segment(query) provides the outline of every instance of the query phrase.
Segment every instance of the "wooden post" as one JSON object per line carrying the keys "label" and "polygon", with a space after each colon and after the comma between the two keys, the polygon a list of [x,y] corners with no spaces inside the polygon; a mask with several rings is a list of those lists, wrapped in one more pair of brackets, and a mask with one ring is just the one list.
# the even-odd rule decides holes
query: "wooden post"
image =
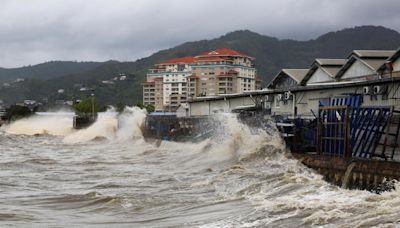
{"label": "wooden post", "polygon": [[344,158],[349,159],[351,156],[351,151],[350,144],[351,140],[350,135],[350,120],[349,118],[350,108],[348,105],[345,109],[345,113],[344,128]]}
{"label": "wooden post", "polygon": [[321,155],[322,153],[322,125],[321,121],[320,116],[318,116],[317,121],[317,153]]}

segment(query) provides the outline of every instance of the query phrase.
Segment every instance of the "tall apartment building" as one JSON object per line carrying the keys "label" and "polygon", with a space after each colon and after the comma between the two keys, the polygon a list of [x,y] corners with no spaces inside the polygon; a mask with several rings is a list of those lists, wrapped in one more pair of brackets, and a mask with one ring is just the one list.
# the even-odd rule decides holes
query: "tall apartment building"
{"label": "tall apartment building", "polygon": [[257,78],[256,74],[256,70],[253,63],[254,58],[236,51],[226,48],[223,48],[203,53],[195,57],[192,66],[192,74],[189,78],[188,94],[189,98],[194,98],[204,96],[216,96],[225,94],[240,93],[247,91],[259,89],[260,88],[256,88],[256,82]]}
{"label": "tall apartment building", "polygon": [[191,75],[191,65],[193,62],[194,58],[190,56],[186,57],[178,58],[168,60],[155,65],[154,67],[148,70],[147,77],[147,81],[143,83],[143,104],[150,104],[154,105],[156,111],[175,111],[180,104],[186,102],[187,96],[187,77]]}
{"label": "tall apartment building", "polygon": [[261,89],[261,84],[258,78],[254,64],[254,58],[239,52],[226,48],[222,48],[207,52],[194,57],[186,57],[173,59],[157,64],[147,72],[147,81],[143,83],[143,102],[146,104],[153,104],[157,111],[175,111],[180,104],[185,102],[189,99],[205,96],[216,96],[226,94],[240,93],[252,90]]}

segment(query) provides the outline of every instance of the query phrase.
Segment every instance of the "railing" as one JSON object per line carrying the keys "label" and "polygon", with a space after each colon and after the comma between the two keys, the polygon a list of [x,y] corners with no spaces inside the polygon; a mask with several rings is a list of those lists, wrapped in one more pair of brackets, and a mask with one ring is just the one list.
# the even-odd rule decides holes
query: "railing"
{"label": "railing", "polygon": [[326,106],[324,107],[320,107],[318,115],[317,138],[317,150],[319,154],[329,155],[344,158],[357,157],[370,158],[376,155],[375,151],[378,145],[388,123],[391,110],[389,107],[360,107],[356,108],[349,106]]}
{"label": "railing", "polygon": [[330,155],[340,157],[350,157],[350,141],[349,134],[350,130],[349,119],[349,106],[326,106],[324,107],[320,107],[319,112],[319,118],[317,130],[318,143],[317,148],[317,152],[320,154]]}

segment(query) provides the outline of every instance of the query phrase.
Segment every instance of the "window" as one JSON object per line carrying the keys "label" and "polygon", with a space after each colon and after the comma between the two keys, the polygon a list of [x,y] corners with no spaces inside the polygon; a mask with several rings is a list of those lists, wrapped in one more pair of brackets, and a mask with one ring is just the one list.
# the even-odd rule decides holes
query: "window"
{"label": "window", "polygon": [[184,71],[185,67],[185,65],[183,64],[178,64],[178,71]]}

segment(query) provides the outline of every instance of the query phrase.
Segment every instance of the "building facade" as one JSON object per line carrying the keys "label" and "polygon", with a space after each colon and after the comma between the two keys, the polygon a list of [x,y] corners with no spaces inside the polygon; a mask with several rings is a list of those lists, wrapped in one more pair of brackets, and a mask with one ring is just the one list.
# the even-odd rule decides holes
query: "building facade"
{"label": "building facade", "polygon": [[157,64],[152,68],[148,70],[146,82],[143,83],[143,103],[147,105],[151,104],[154,106],[156,111],[175,111],[180,104],[186,102],[187,96],[187,77],[191,75],[191,66],[194,58],[190,56],[187,57],[171,59]]}
{"label": "building facade", "polygon": [[206,52],[194,57],[187,57],[172,59],[157,64],[152,68],[148,70],[146,82],[143,83],[143,103],[154,105],[156,111],[176,111],[181,104],[199,97],[208,97],[217,96],[225,94],[234,94],[261,89],[261,80],[258,78],[254,63],[254,58],[240,52],[225,48],[221,48],[212,51]]}
{"label": "building facade", "polygon": [[212,98],[199,98],[189,103],[189,112],[190,116],[210,115],[220,112],[228,112],[252,106],[255,108],[259,106],[269,111],[271,116],[280,116],[290,118],[307,118],[311,119],[315,118],[318,113],[319,107],[330,103],[334,99],[349,96],[356,96],[361,97],[361,105],[366,106],[383,107],[392,106],[397,109],[400,109],[400,48],[396,51],[386,51],[364,50],[353,51],[348,59],[318,59],[312,63],[307,72],[302,69],[284,69],[280,72],[277,75],[269,85],[267,90],[246,92],[241,94],[231,95],[223,95]]}

